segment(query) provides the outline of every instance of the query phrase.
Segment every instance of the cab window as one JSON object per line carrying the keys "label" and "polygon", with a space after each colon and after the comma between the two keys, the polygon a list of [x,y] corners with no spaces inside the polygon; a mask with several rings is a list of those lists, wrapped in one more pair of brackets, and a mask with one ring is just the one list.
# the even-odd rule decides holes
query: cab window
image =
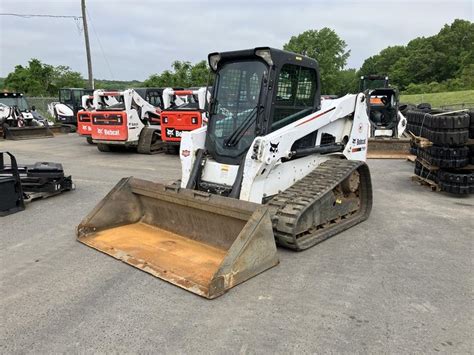
{"label": "cab window", "polygon": [[313,111],[314,103],[316,92],[317,78],[315,69],[307,68],[291,64],[285,64],[282,68],[279,74],[276,89],[276,94],[271,131],[274,131],[287,125],[307,115]]}
{"label": "cab window", "polygon": [[61,90],[60,91],[60,102],[70,102],[71,100],[71,91],[68,89],[63,89]]}
{"label": "cab window", "polygon": [[152,105],[156,107],[160,107],[162,106],[161,97],[160,93],[157,91],[149,91],[147,94],[147,96],[146,101],[147,101]]}
{"label": "cab window", "polygon": [[81,100],[83,92],[79,90],[74,90],[73,93],[74,100],[73,100],[77,105],[81,105]]}

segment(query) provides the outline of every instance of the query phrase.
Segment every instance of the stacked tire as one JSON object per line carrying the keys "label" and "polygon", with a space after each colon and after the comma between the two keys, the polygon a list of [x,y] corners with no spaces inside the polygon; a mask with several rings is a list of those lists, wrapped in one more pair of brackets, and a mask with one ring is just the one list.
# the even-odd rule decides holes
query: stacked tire
{"label": "stacked tire", "polygon": [[425,103],[423,107],[419,107],[407,111],[407,118],[408,122],[407,129],[417,136],[424,138],[430,141],[434,145],[423,148],[412,143],[411,153],[417,156],[415,164],[415,174],[425,179],[429,179],[437,184],[441,190],[455,194],[465,194],[474,193],[474,169],[474,148],[472,144],[474,137],[474,110],[469,112],[448,113],[447,111],[433,110]]}

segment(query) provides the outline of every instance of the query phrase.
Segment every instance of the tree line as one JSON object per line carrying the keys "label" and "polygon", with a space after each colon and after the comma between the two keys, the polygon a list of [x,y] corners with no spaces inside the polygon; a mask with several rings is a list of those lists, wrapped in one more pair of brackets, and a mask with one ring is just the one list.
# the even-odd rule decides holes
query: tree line
{"label": "tree line", "polygon": [[[284,44],[283,49],[311,57],[318,61],[321,73],[322,93],[340,95],[357,92],[360,75],[374,74],[388,75],[393,86],[405,93],[423,93],[474,89],[474,23],[458,19],[449,25],[445,25],[435,36],[415,38],[406,45],[390,46],[384,49],[377,54],[366,59],[359,70],[346,67],[350,52],[345,41],[333,30],[326,27],[319,30],[309,30],[291,38]],[[43,63],[37,59],[31,59],[27,66],[18,65],[3,81],[3,88],[23,92],[30,96],[56,96],[59,88],[66,87],[85,87],[87,83],[80,73],[73,71],[67,66],[53,66]],[[144,82],[136,81],[123,81],[95,80],[95,88],[114,89],[145,86],[150,87],[193,87],[204,86],[213,81],[206,61],[201,61],[195,64],[178,60],[172,63],[171,69],[150,75]]]}

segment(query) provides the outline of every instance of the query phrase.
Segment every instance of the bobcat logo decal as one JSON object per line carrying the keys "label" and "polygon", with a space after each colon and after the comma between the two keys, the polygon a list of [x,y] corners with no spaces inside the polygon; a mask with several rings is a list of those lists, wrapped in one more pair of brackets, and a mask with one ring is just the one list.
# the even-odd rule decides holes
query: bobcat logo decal
{"label": "bobcat logo decal", "polygon": [[270,152],[273,153],[277,153],[278,151],[279,142],[277,143],[271,143],[270,141]]}

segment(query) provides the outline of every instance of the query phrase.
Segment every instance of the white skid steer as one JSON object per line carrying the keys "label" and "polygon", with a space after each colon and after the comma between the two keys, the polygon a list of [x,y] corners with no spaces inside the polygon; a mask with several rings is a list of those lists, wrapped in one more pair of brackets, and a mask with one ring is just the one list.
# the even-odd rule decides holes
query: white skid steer
{"label": "white skid steer", "polygon": [[369,170],[365,162],[370,125],[367,113],[367,103],[365,94],[350,95],[321,103],[318,64],[312,59],[292,53],[266,47],[238,51],[209,54],[209,64],[215,75],[207,126],[183,134],[180,150],[182,169],[182,182],[167,186],[130,177],[122,179],[117,185],[77,227],[78,241],[206,298],[215,298],[234,286],[278,264],[276,244],[299,251],[306,249],[368,218],[372,204],[372,190]]}

